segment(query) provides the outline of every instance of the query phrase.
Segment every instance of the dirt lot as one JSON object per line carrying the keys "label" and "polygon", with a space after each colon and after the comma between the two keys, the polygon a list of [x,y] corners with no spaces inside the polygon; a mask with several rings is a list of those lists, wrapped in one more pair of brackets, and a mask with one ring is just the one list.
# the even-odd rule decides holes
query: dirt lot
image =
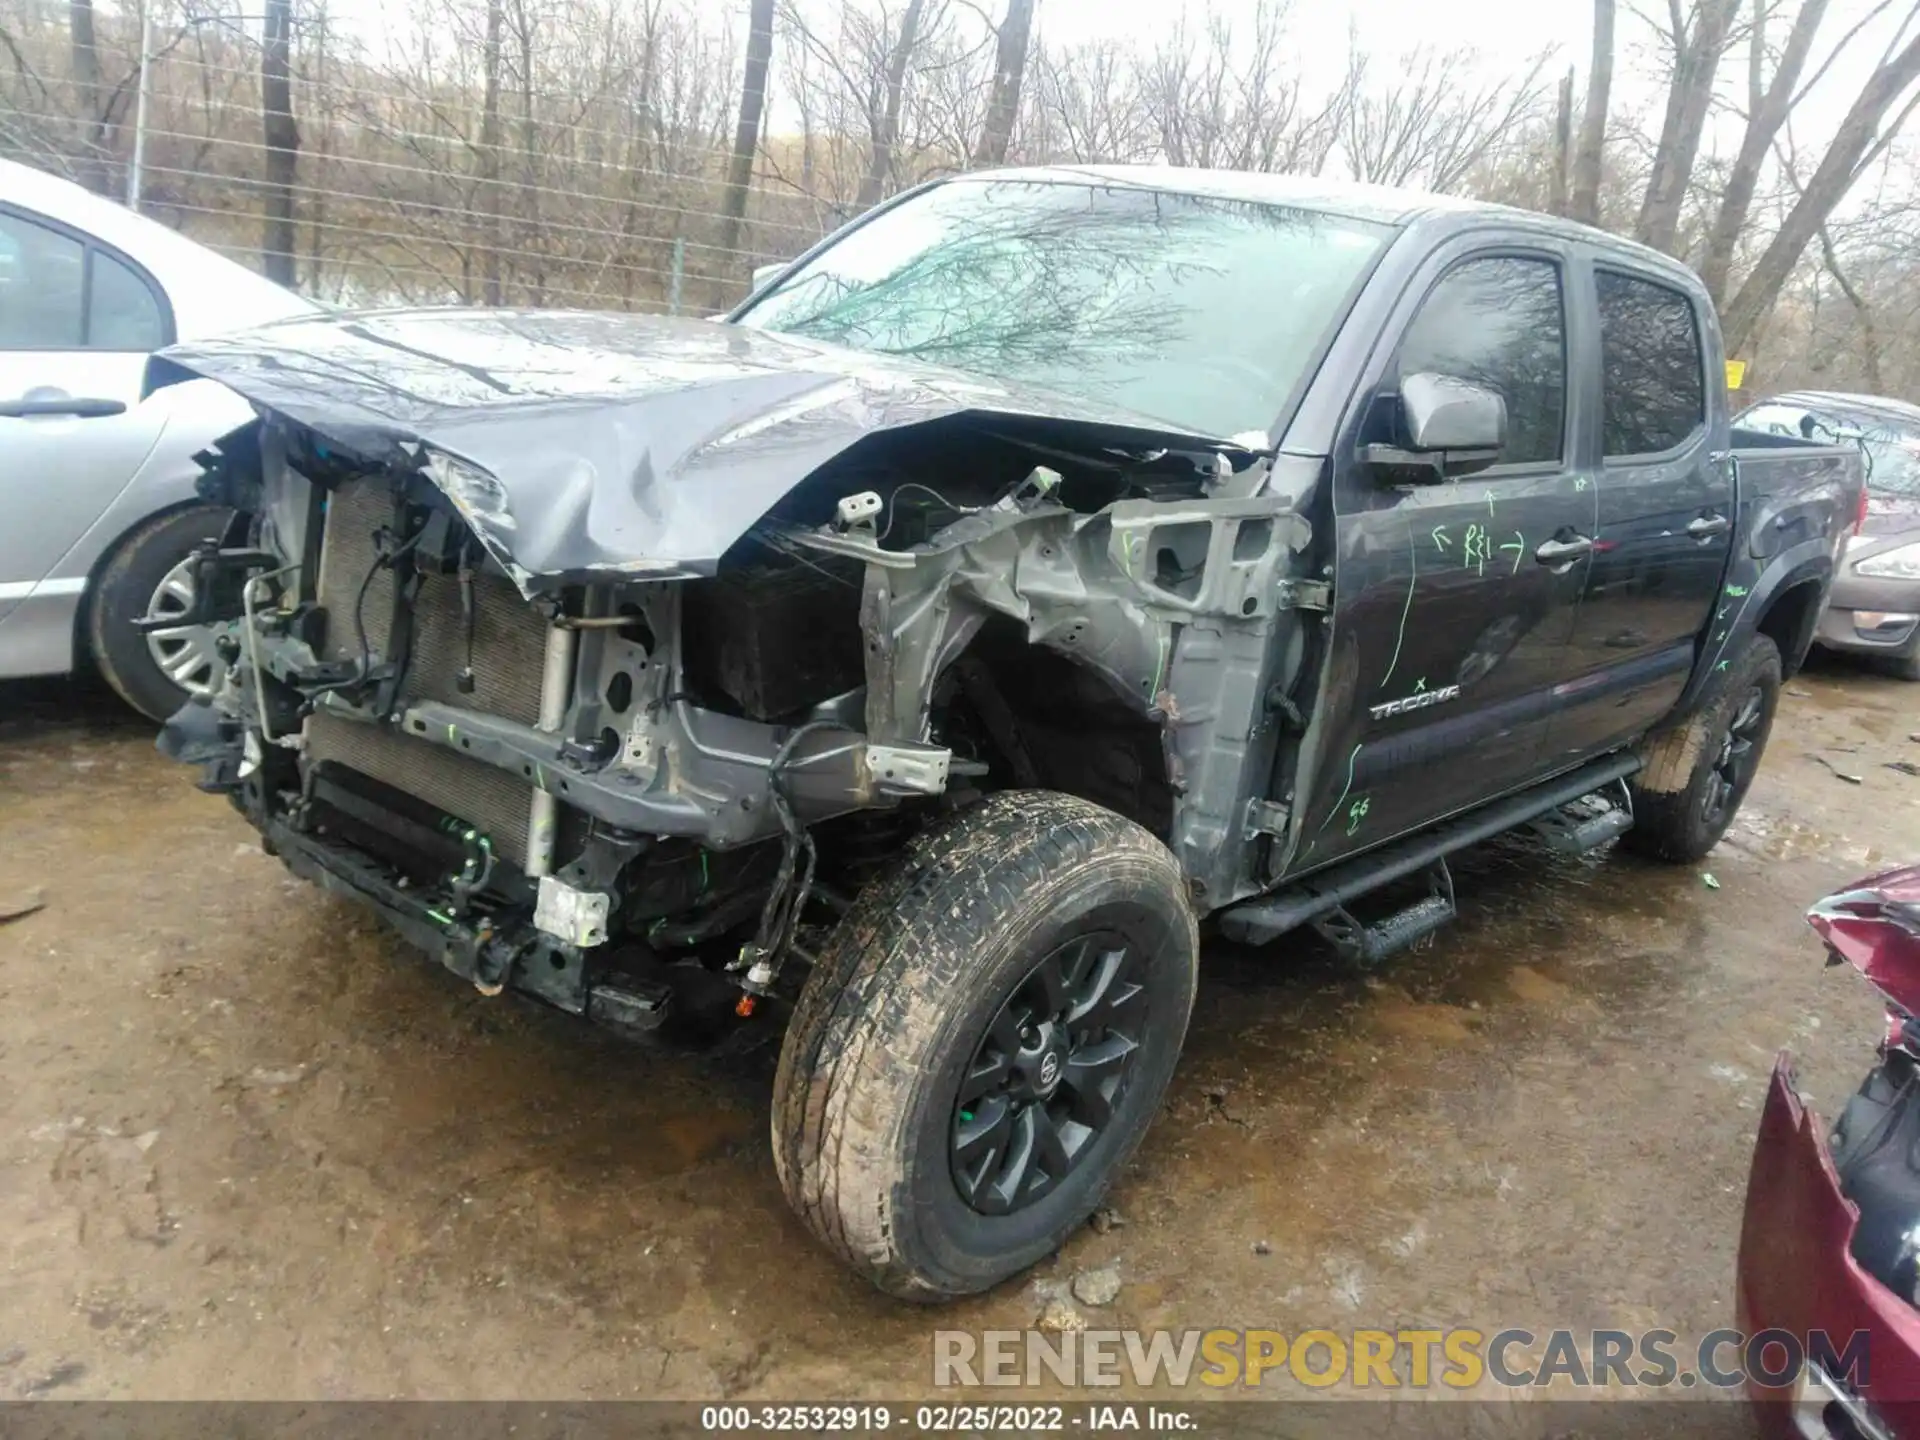
{"label": "dirt lot", "polygon": [[[45,909],[0,927],[0,1393],[93,1397],[899,1397],[928,1389],[933,1328],[1025,1327],[1039,1306],[1028,1282],[937,1314],[885,1301],[819,1253],[784,1207],[766,1148],[771,1055],[723,1064],[656,1056],[509,999],[489,1000],[413,957],[357,910],[291,879],[238,818],[152,751],[147,729],[93,691],[55,685],[0,687],[0,898],[43,886]],[[1746,814],[1707,866],[1667,871],[1615,856],[1569,864],[1505,844],[1460,866],[1463,922],[1370,980],[1344,972],[1315,941],[1211,953],[1186,1057],[1166,1109],[1113,1201],[1125,1225],[1076,1237],[1041,1280],[1117,1261],[1125,1286],[1102,1322],[1119,1326],[1602,1325],[1698,1332],[1725,1323],[1749,1142],[1772,1051],[1790,1043],[1827,1113],[1869,1064],[1878,1008],[1861,981],[1823,966],[1799,914],[1808,900],[1871,867],[1920,854],[1920,782],[1884,762],[1920,758],[1914,688],[1831,664],[1794,683]],[[1847,785],[1811,753],[1865,779]]]}

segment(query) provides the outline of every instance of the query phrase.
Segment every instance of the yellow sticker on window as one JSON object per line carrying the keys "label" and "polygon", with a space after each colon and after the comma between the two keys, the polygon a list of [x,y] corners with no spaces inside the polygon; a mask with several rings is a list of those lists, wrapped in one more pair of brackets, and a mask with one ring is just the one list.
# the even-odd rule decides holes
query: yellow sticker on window
{"label": "yellow sticker on window", "polygon": [[1725,362],[1726,378],[1726,383],[1729,390],[1739,390],[1742,386],[1747,365],[1744,361],[1730,359]]}

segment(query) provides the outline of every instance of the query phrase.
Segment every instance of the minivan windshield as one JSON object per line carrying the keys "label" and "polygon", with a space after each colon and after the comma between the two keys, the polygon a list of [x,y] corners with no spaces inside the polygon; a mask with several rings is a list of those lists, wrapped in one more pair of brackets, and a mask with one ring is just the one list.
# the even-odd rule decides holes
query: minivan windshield
{"label": "minivan windshield", "polygon": [[856,227],[748,307],[739,324],[927,362],[1120,407],[1178,428],[1219,438],[1268,432],[1306,379],[1395,230],[1390,226],[1309,209],[1177,193],[1128,184],[961,178],[921,191]]}
{"label": "minivan windshield", "polygon": [[1860,446],[1866,463],[1868,491],[1875,495],[1920,498],[1920,424],[1904,423],[1891,416],[1874,411],[1811,409],[1798,404],[1768,402],[1752,407],[1739,418],[1741,426],[1835,443],[1853,440]]}

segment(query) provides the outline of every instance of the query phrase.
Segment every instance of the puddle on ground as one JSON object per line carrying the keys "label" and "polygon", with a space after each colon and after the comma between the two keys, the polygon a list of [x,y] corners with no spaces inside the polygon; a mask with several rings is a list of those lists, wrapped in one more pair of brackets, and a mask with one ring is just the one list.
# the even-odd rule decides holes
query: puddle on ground
{"label": "puddle on ground", "polygon": [[1885,863],[1885,852],[1785,815],[1775,814],[1756,808],[1750,800],[1737,815],[1721,844],[1745,854],[1771,862],[1807,859],[1836,859],[1869,869]]}

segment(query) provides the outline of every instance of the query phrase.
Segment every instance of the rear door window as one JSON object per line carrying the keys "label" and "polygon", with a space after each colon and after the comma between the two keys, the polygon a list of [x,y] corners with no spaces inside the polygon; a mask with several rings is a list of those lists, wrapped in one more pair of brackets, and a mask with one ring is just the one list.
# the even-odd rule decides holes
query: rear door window
{"label": "rear door window", "polygon": [[84,344],[86,308],[85,266],[86,247],[67,233],[0,211],[0,349],[17,351],[74,349]]}
{"label": "rear door window", "polygon": [[148,277],[98,242],[25,215],[0,209],[0,351],[63,351],[87,349],[125,353],[149,353],[170,341],[170,314],[163,295]]}
{"label": "rear door window", "polygon": [[1603,358],[1603,455],[1614,458],[1661,454],[1682,445],[1705,424],[1705,370],[1696,315],[1689,297],[1674,289],[1646,279],[1604,269],[1596,271]]}

